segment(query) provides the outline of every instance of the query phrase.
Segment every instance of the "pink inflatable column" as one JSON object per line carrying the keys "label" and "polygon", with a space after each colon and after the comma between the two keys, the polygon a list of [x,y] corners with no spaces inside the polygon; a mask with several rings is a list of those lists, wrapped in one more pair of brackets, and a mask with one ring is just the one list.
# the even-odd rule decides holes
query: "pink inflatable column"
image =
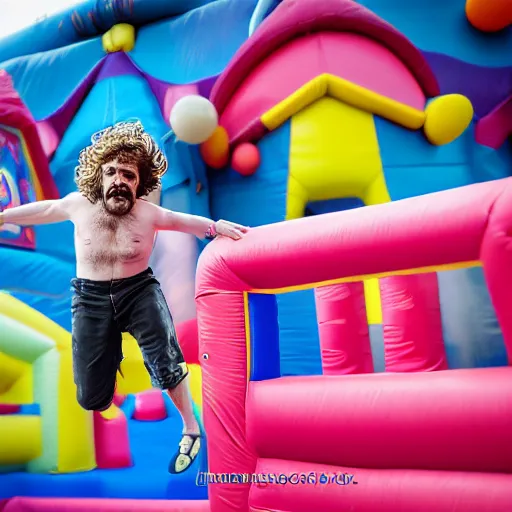
{"label": "pink inflatable column", "polygon": [[443,370],[448,369],[444,346],[441,319],[437,277],[436,273],[396,276],[380,279],[380,284],[383,320],[383,330],[386,371],[395,372],[410,372]]}
{"label": "pink inflatable column", "polygon": [[356,282],[320,287],[315,290],[315,295],[323,371],[323,375],[332,375],[366,373],[373,373],[373,362],[366,313],[364,286],[362,282]]}
{"label": "pink inflatable column", "polygon": [[511,285],[512,281],[512,188],[511,181],[503,181],[501,192],[490,209],[488,225],[482,241],[480,254],[489,291],[503,335],[509,365],[512,365],[512,289]]}

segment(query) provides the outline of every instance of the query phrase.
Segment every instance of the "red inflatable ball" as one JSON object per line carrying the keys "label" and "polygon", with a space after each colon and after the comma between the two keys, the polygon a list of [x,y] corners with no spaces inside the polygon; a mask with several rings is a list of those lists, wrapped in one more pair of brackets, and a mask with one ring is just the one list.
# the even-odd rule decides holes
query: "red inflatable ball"
{"label": "red inflatable ball", "polygon": [[200,145],[200,153],[205,163],[210,167],[214,169],[220,169],[226,166],[229,161],[229,137],[227,132],[224,127],[220,126],[217,127],[211,136],[205,142]]}
{"label": "red inflatable ball", "polygon": [[259,150],[254,144],[248,143],[243,143],[237,146],[233,152],[231,163],[232,168],[240,174],[244,176],[249,176],[254,174],[259,166],[261,161],[261,158]]}

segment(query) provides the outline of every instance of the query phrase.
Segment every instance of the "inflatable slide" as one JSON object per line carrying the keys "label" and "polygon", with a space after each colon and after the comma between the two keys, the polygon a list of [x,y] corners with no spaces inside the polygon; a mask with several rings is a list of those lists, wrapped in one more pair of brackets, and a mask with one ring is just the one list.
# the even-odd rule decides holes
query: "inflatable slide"
{"label": "inflatable slide", "polygon": [[159,233],[150,262],[171,309],[190,372],[194,406],[207,434],[202,454],[186,473],[170,476],[166,467],[181,433],[181,418],[166,394],[152,388],[136,340],[124,334],[122,364],[113,405],[102,413],[83,411],[77,402],[72,370],[70,281],[76,272],[71,223],[24,227],[6,225],[0,233],[0,511],[5,512],[176,511],[191,512],[340,512],[509,512],[512,502],[512,327],[510,315],[512,187],[512,6],[505,0],[419,0],[402,5],[392,0],[87,0],[0,41],[0,210],[73,192],[77,155],[94,133],[117,122],[138,119],[163,149],[170,164],[159,191],[147,199],[172,210],[235,221],[252,227],[244,241],[217,240],[207,243],[178,232]]}

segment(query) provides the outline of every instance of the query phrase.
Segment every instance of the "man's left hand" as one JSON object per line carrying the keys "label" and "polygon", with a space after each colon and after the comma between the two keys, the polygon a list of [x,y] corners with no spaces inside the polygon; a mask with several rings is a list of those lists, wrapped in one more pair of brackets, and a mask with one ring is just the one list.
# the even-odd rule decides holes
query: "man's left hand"
{"label": "man's left hand", "polygon": [[229,221],[224,220],[220,220],[215,223],[215,229],[218,235],[228,237],[234,240],[238,240],[242,238],[249,230],[249,228]]}

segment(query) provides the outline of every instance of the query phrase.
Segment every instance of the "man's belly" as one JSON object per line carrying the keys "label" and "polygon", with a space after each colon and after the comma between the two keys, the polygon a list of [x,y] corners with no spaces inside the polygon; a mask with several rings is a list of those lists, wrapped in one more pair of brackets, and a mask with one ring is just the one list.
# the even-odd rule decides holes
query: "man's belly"
{"label": "man's belly", "polygon": [[122,248],[120,247],[112,247],[106,250],[96,249],[77,251],[77,277],[79,278],[100,281],[108,281],[130,277],[143,271],[148,268],[151,250],[141,250],[141,248],[135,247]]}
{"label": "man's belly", "polygon": [[109,267],[98,267],[85,262],[77,261],[77,270],[76,274],[78,278],[96,281],[109,281],[131,277],[144,271],[148,268],[149,262],[146,258],[145,260],[134,262],[118,262]]}

